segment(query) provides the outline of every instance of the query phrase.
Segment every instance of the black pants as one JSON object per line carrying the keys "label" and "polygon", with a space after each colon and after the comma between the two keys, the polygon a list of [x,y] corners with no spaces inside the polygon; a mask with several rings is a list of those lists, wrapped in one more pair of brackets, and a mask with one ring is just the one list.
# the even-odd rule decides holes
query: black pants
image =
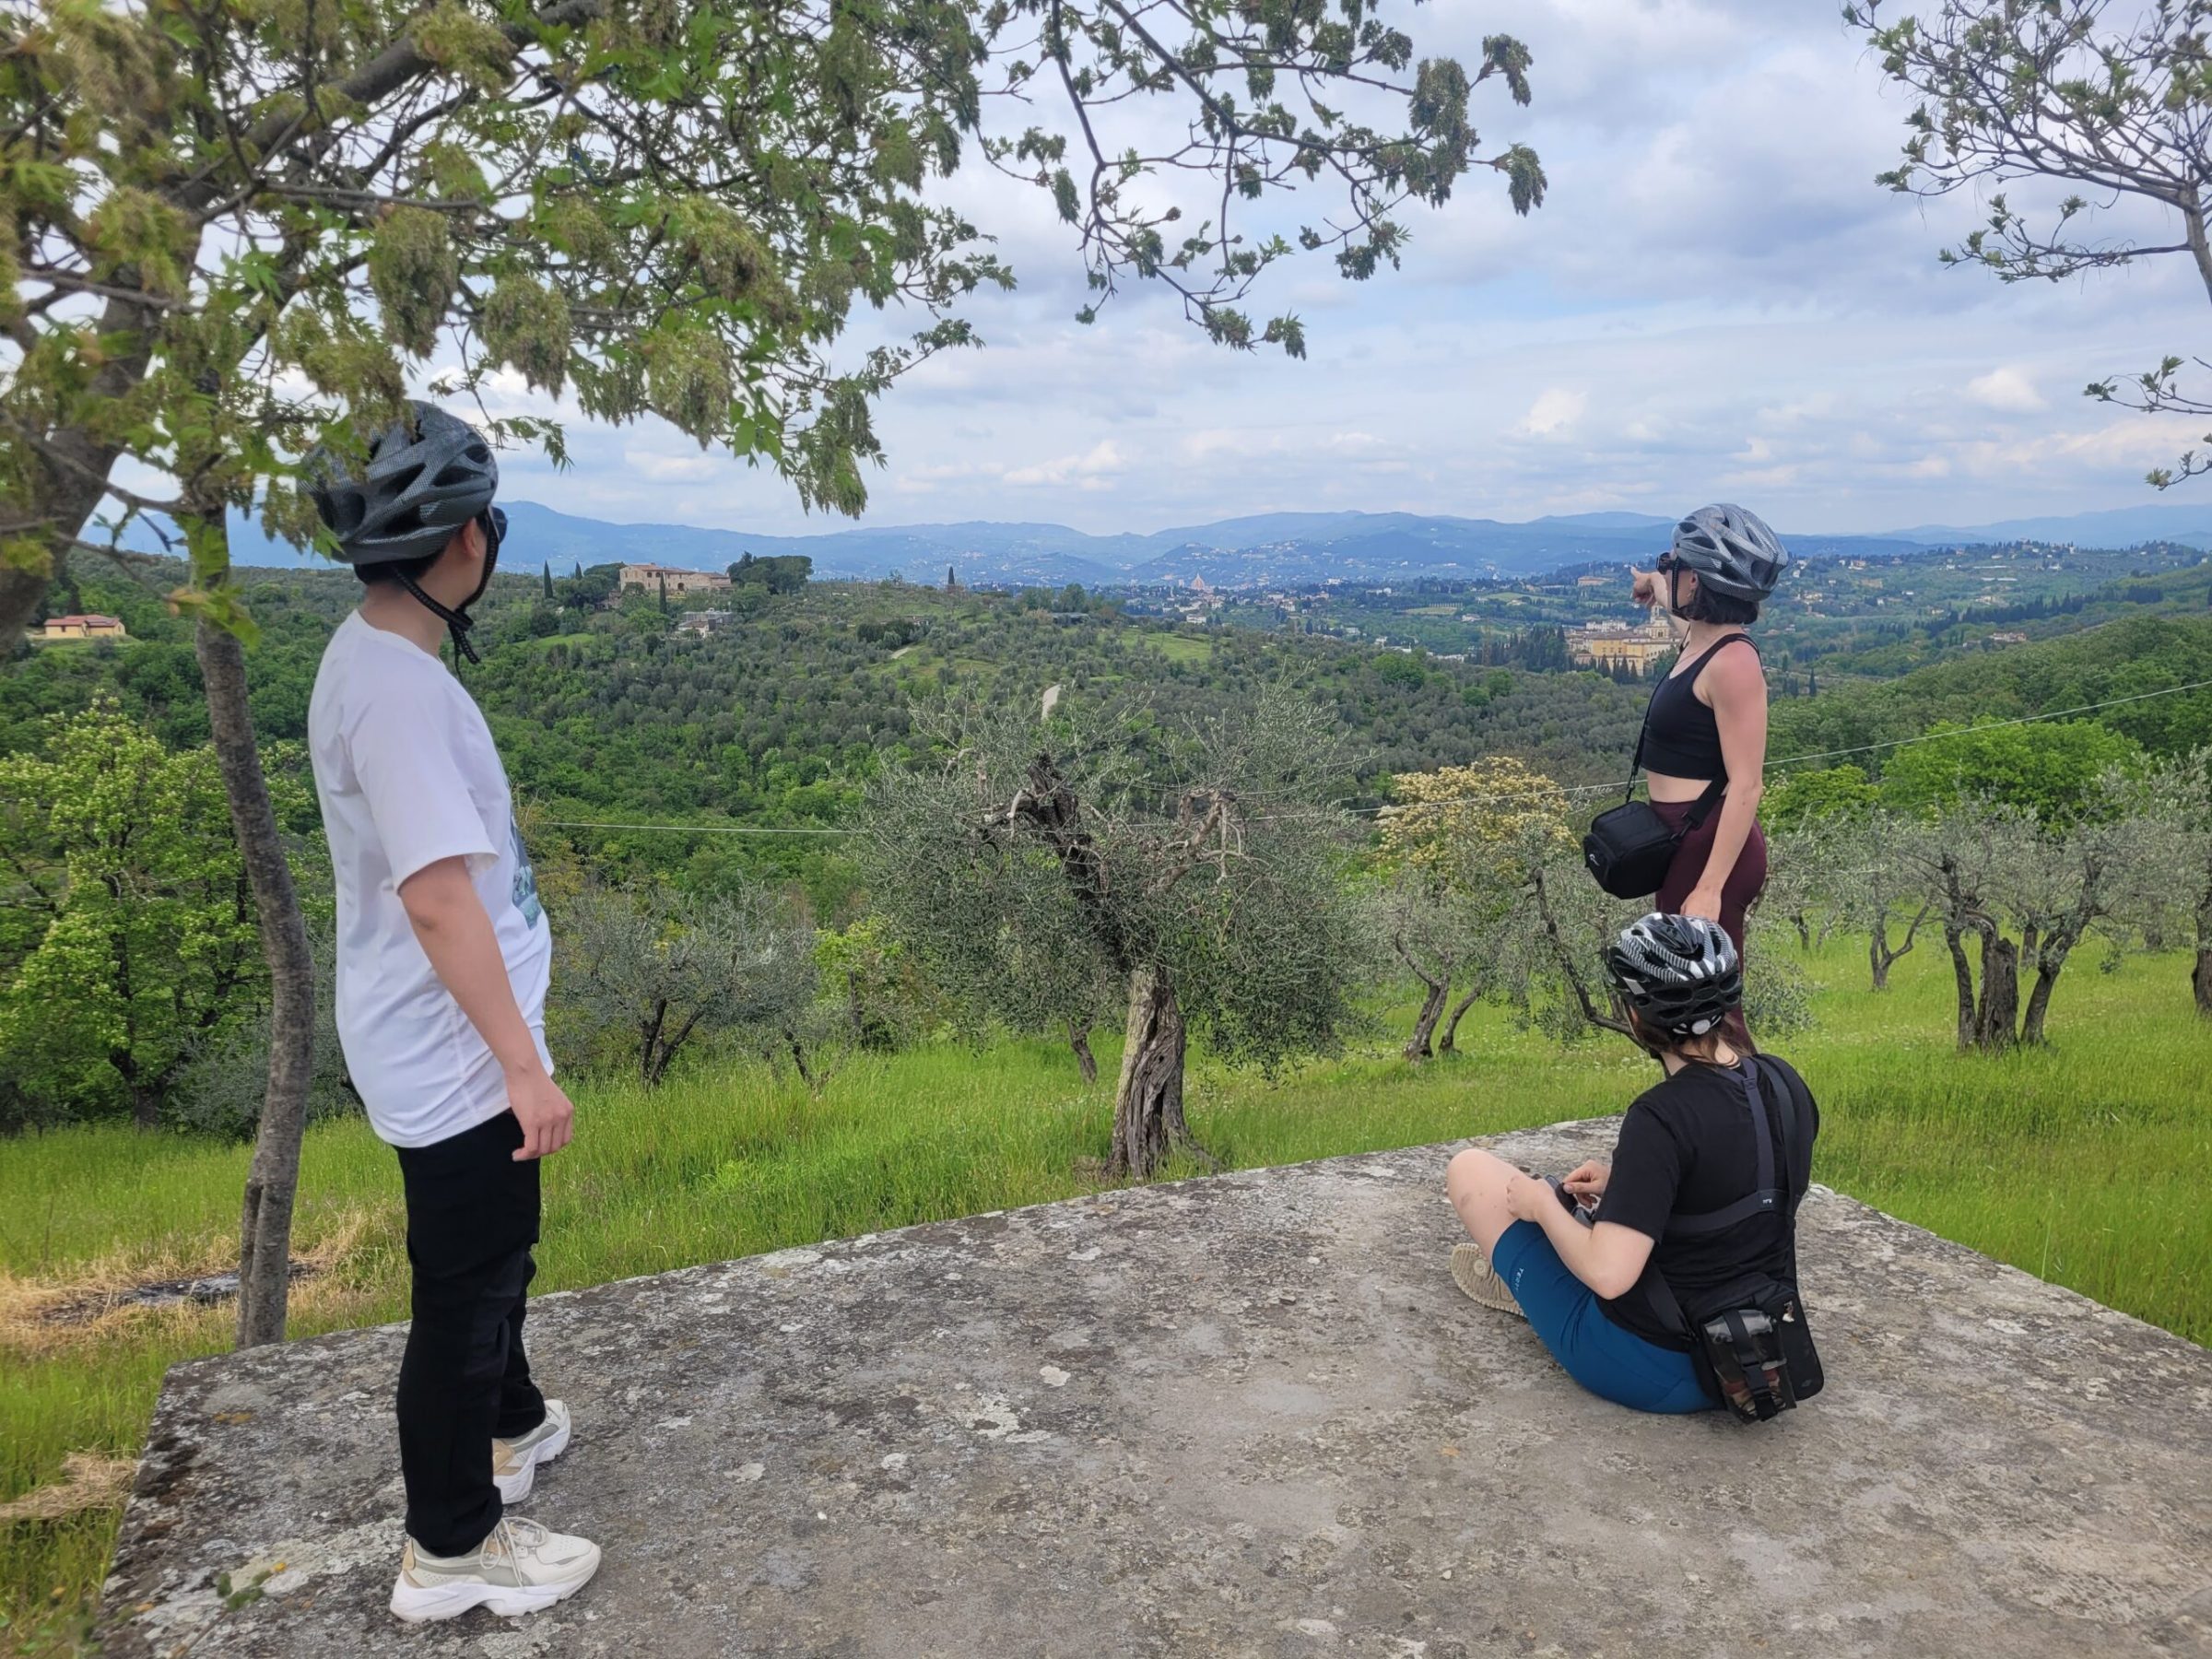
{"label": "black pants", "polygon": [[412,1271],[412,1322],[398,1381],[397,1409],[408,1535],[433,1555],[459,1555],[474,1550],[501,1518],[502,1505],[492,1477],[492,1439],[518,1439],[545,1420],[545,1400],[531,1379],[523,1340],[526,1292],[535,1269],[531,1252],[540,1230],[539,1162],[512,1160],[523,1130],[510,1112],[475,1128],[429,1147],[397,1149],[406,1197],[407,1250]]}

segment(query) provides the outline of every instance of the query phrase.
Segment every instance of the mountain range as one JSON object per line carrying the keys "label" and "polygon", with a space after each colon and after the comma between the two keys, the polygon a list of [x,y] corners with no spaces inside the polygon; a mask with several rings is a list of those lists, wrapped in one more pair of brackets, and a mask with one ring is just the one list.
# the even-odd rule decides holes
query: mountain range
{"label": "mountain range", "polygon": [[[1056,524],[986,522],[840,530],[807,535],[774,535],[689,525],[607,523],[517,500],[510,504],[505,569],[568,568],[618,560],[718,571],[743,556],[807,555],[820,578],[935,580],[949,567],[965,585],[1186,585],[1198,578],[1217,588],[1304,583],[1333,580],[1369,583],[1431,577],[1524,577],[1582,563],[1646,562],[1662,549],[1674,520],[1630,512],[1598,512],[1515,523],[1397,512],[1279,512],[1142,534],[1094,535]],[[1876,535],[1784,531],[1783,540],[1799,558],[1888,555],[1932,547],[2030,540],[2111,547],[2163,540],[2212,548],[2212,507],[2150,505],[2068,516],[2022,519],[1971,527],[1926,525]],[[233,556],[242,564],[291,564],[301,557],[288,544],[271,542],[242,520],[233,526]]]}

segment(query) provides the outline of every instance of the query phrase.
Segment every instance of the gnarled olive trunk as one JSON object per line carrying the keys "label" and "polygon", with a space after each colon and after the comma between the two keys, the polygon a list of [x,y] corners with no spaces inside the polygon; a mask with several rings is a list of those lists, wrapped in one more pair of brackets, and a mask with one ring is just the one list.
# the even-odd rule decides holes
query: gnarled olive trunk
{"label": "gnarled olive trunk", "polygon": [[2195,917],[2196,948],[2192,981],[2195,1009],[2200,1017],[2212,1020],[2212,884],[2208,884],[2199,901]]}
{"label": "gnarled olive trunk", "polygon": [[1420,974],[1425,989],[1424,1000],[1403,1052],[1406,1060],[1418,1062],[1433,1057],[1432,1036],[1444,1010],[1449,993],[1448,982]]}
{"label": "gnarled olive trunk", "polygon": [[1098,1079],[1098,1064],[1089,1045],[1088,1028],[1070,1021],[1067,1025],[1067,1040],[1069,1047],[1077,1060],[1086,1085],[1095,1084]]}
{"label": "gnarled olive trunk", "polygon": [[1456,1031],[1463,1018],[1481,994],[1480,982],[1471,989],[1451,1008],[1437,1041],[1437,1049],[1440,1053],[1453,1053],[1456,1049]]}
{"label": "gnarled olive trunk", "polygon": [[202,619],[195,630],[195,647],[232,823],[256,906],[259,934],[271,981],[270,1038],[266,1090],[241,1210],[238,1347],[244,1347],[284,1340],[288,1293],[291,1230],[301,1140],[313,1058],[314,973],[308,936],[262,769],[248,706],[243,650],[236,636]]}
{"label": "gnarled olive trunk", "polygon": [[1909,925],[1901,943],[1892,948],[1888,931],[1888,917],[1885,912],[1875,916],[1869,945],[1869,957],[1873,990],[1879,992],[1888,989],[1890,969],[1894,963],[1913,949],[1918,929],[1929,913],[1931,906],[1923,904]]}
{"label": "gnarled olive trunk", "polygon": [[1112,1176],[1147,1178],[1160,1169],[1173,1143],[1189,1139],[1182,1104],[1187,1033],[1171,979],[1163,968],[1146,964],[1131,974],[1126,1036],[1118,1084],[1108,1173]]}
{"label": "gnarled olive trunk", "polygon": [[2017,1045],[2018,1011],[2018,947],[1994,927],[1983,933],[1981,944],[1981,989],[1973,1032],[1975,1045],[1989,1053],[2006,1053]]}

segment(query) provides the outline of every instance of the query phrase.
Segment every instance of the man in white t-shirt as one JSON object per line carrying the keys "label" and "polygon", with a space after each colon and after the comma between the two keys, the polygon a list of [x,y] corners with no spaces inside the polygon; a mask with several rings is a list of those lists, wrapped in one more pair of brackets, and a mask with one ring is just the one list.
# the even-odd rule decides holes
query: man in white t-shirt
{"label": "man in white t-shirt", "polygon": [[496,507],[497,465],[484,438],[458,418],[418,402],[356,467],[324,455],[313,469],[315,503],[366,591],[327,645],[311,698],[309,742],[336,887],[336,1019],[348,1070],[377,1134],[396,1148],[406,1192],[413,1315],[396,1392],[407,1534],[391,1608],[406,1622],[452,1618],[479,1604],[508,1617],[548,1607],[582,1588],[600,1564],[597,1547],[504,1513],[571,1439],[570,1413],[534,1384],[521,1336],[540,1217],[539,1160],[569,1143],[573,1115],[542,1038],[551,940],[513,818],[509,782],[481,711],[436,653],[443,637],[472,662],[467,610],[489,582],[505,519]]}

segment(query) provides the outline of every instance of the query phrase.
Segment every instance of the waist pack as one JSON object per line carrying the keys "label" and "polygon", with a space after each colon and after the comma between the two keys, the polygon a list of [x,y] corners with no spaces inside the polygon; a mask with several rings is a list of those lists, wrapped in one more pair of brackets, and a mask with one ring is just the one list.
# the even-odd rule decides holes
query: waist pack
{"label": "waist pack", "polygon": [[1665,1237],[1675,1238],[1717,1231],[1765,1214],[1783,1230],[1786,1269],[1780,1277],[1761,1269],[1718,1289],[1702,1293],[1687,1312],[1656,1268],[1645,1276],[1649,1302],[1664,1325],[1690,1339],[1693,1364],[1710,1397],[1745,1421],[1766,1421],[1820,1392],[1825,1379],[1796,1281],[1794,1221],[1806,1185],[1789,1176],[1788,1149],[1792,1138],[1804,1147],[1809,1179],[1810,1115],[1779,1073],[1771,1075],[1781,1091],[1778,1116],[1784,1138],[1780,1147],[1764,1105],[1760,1074],[1766,1061],[1747,1055],[1741,1070],[1757,1146],[1758,1189],[1746,1198],[1717,1211],[1669,1218]]}
{"label": "waist pack", "polygon": [[1638,900],[1656,893],[1663,885],[1682,839],[1701,824],[1724,794],[1726,776],[1714,779],[1693,803],[1679,828],[1671,828],[1649,802],[1633,799],[1636,778],[1641,770],[1649,720],[1648,707],[1645,726],[1640,733],[1631,761],[1630,781],[1622,803],[1601,813],[1594,820],[1583,842],[1585,863],[1602,888],[1615,898]]}
{"label": "waist pack", "polygon": [[1583,841],[1585,863],[1602,888],[1616,899],[1641,900],[1656,893],[1664,884],[1682,839],[1704,818],[1724,785],[1718,781],[1694,804],[1681,829],[1671,829],[1649,803],[1630,799],[1597,816]]}

